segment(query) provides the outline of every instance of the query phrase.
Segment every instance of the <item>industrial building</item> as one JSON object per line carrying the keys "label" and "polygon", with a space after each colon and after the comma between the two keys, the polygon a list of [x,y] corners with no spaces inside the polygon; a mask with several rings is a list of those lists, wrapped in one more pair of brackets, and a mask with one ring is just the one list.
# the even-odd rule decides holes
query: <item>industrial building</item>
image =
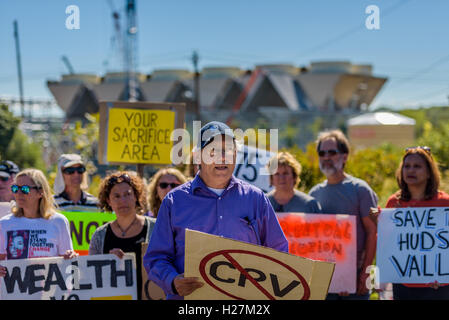
{"label": "industrial building", "polygon": [[[153,102],[186,102],[187,113],[195,112],[196,90],[198,90],[198,110],[200,114],[209,112],[231,114],[259,111],[267,107],[272,111],[278,109],[283,113],[290,111],[294,113],[309,112],[343,112],[348,109],[351,113],[366,111],[385,83],[387,78],[372,75],[372,65],[358,65],[345,61],[325,61],[321,62],[313,62],[308,66],[302,67],[286,64],[256,65],[253,70],[244,70],[237,67],[205,67],[199,73],[198,88],[195,87],[195,73],[188,70],[171,69],[155,70],[150,74],[134,74],[137,81],[137,100]],[[57,103],[65,112],[68,120],[82,118],[84,114],[98,112],[98,103],[102,100],[126,100],[128,73],[108,73],[103,76],[92,74],[64,74],[60,80],[46,82]]]}

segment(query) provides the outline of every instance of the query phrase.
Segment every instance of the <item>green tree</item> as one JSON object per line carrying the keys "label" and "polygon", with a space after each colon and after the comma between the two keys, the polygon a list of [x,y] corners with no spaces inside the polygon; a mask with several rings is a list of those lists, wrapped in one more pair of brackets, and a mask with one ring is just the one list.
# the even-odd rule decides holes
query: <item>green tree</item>
{"label": "green tree", "polygon": [[15,130],[14,135],[6,151],[5,155],[5,159],[11,160],[17,164],[21,169],[30,168],[36,168],[41,170],[45,172],[45,164],[42,157],[42,148],[39,144],[35,143],[26,135],[19,130]]}
{"label": "green tree", "polygon": [[99,114],[93,115],[86,114],[86,118],[88,121],[84,124],[80,121],[75,122],[73,128],[68,129],[65,135],[71,142],[71,144],[67,153],[75,153],[79,154],[87,161],[86,165],[87,171],[91,174],[96,173],[97,169],[95,164],[95,160],[97,156],[97,152],[99,135]]}
{"label": "green tree", "polygon": [[14,116],[9,110],[8,106],[3,104],[4,105],[0,105],[0,155],[2,159],[6,159],[14,161],[20,168],[29,168],[31,167],[45,170],[45,165],[42,159],[41,145],[33,142],[32,139],[18,129],[20,119]]}
{"label": "green tree", "polygon": [[13,137],[17,127],[20,123],[20,119],[14,116],[9,110],[8,106],[4,104],[0,104],[0,154],[1,158],[6,158],[6,151]]}

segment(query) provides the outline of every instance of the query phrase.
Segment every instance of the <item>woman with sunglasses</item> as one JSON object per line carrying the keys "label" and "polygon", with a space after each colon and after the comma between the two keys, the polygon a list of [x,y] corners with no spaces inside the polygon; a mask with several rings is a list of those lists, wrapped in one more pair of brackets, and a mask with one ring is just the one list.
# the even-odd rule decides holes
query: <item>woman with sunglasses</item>
{"label": "woman with sunglasses", "polygon": [[75,211],[94,212],[99,211],[97,198],[85,191],[88,188],[86,168],[80,155],[74,154],[62,154],[58,161],[57,174],[55,179],[54,188],[55,194],[54,199],[59,210],[66,211]]}
{"label": "woman with sunglasses", "polygon": [[[397,182],[400,190],[390,196],[386,204],[385,208],[424,207],[449,207],[449,194],[439,190],[440,174],[437,164],[433,158],[429,147],[413,147],[407,148],[396,174]],[[393,300],[421,299],[426,300],[445,299],[449,299],[449,285],[436,282],[429,284],[393,284]],[[373,208],[370,213],[376,220],[380,210]]]}
{"label": "woman with sunglasses", "polygon": [[168,193],[170,191],[178,186],[187,182],[187,178],[178,170],[174,168],[166,168],[158,170],[154,176],[153,176],[148,188],[149,199],[151,212],[154,217],[157,217],[159,209],[161,205],[163,199]]}
{"label": "woman with sunglasses", "polygon": [[[0,219],[0,260],[9,259],[24,259],[42,257],[49,257],[62,256],[66,259],[78,256],[73,250],[69,227],[69,222],[64,216],[56,212],[54,205],[50,187],[42,171],[35,169],[26,169],[17,174],[11,187],[15,200],[15,204],[12,209],[12,213]],[[6,270],[0,266],[0,276],[4,276]]]}
{"label": "woman with sunglasses", "polygon": [[99,204],[102,209],[107,212],[114,212],[117,219],[98,228],[92,236],[89,248],[89,255],[114,253],[121,259],[125,252],[134,252],[136,255],[138,299],[141,300],[142,284],[142,256],[141,249],[142,243],[148,243],[155,223],[155,219],[143,215],[146,207],[146,195],[143,180],[134,173],[126,172],[116,172],[106,177],[101,184],[99,194]]}

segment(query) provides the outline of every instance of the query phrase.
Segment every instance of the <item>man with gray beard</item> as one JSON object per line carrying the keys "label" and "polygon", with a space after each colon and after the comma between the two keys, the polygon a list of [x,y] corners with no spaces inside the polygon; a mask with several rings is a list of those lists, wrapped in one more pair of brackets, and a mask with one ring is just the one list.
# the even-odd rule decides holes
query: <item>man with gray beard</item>
{"label": "man with gray beard", "polygon": [[366,283],[369,273],[366,273],[367,267],[372,264],[376,251],[376,246],[377,228],[374,222],[369,218],[370,207],[377,207],[378,197],[366,182],[360,179],[354,177],[344,172],[345,165],[348,159],[349,151],[349,144],[344,134],[338,130],[320,132],[317,142],[317,150],[319,157],[319,163],[320,169],[327,178],[324,182],[316,185],[310,190],[309,195],[315,198],[321,205],[323,214],[346,214],[356,216],[357,226],[357,290],[355,294],[349,294],[345,291],[338,294],[328,294],[327,300],[362,300],[369,299],[369,293]]}

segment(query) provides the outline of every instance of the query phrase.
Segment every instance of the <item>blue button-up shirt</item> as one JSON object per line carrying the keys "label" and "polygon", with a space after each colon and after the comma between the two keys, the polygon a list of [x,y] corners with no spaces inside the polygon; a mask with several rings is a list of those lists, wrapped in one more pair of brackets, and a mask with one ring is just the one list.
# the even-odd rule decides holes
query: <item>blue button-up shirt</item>
{"label": "blue button-up shirt", "polygon": [[149,279],[153,281],[163,289],[167,295],[167,299],[177,299],[181,298],[173,292],[172,283],[176,276],[184,272],[185,242],[185,232],[186,228],[272,248],[281,251],[288,252],[288,243],[280,226],[270,202],[261,190],[233,176],[221,196],[217,195],[209,189],[198,175],[193,180],[178,187],[167,194],[162,202],[148,248],[144,258],[144,266],[148,274]]}

